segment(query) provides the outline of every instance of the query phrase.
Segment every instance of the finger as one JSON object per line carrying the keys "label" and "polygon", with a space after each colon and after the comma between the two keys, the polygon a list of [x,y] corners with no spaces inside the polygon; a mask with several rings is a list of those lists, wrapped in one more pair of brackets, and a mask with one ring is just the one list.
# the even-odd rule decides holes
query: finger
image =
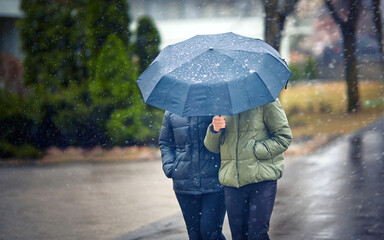
{"label": "finger", "polygon": [[225,121],[225,118],[221,117],[214,117],[213,120],[216,121]]}

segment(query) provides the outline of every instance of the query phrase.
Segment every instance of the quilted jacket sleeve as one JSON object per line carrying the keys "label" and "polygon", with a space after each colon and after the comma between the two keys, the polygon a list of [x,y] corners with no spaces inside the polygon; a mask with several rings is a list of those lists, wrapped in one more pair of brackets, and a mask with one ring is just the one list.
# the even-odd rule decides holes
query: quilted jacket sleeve
{"label": "quilted jacket sleeve", "polygon": [[279,99],[275,100],[277,101],[264,105],[264,115],[263,119],[265,124],[269,131],[270,137],[264,140],[255,142],[254,149],[254,153],[257,159],[262,160],[269,159],[273,158],[287,150],[292,140],[292,134],[288,122],[286,115],[280,103]]}
{"label": "quilted jacket sleeve", "polygon": [[216,154],[219,154],[220,152],[220,144],[219,139],[220,141],[220,136],[222,133],[222,131],[215,133],[211,131],[212,125],[212,123],[208,126],[206,135],[204,140],[204,144],[207,149],[212,152]]}
{"label": "quilted jacket sleeve", "polygon": [[163,170],[166,176],[169,178],[172,176],[172,172],[174,161],[175,163],[176,155],[175,151],[176,147],[173,132],[171,123],[170,118],[170,114],[167,110],[164,115],[161,129],[159,139],[159,147],[161,151],[162,158],[162,162]]}

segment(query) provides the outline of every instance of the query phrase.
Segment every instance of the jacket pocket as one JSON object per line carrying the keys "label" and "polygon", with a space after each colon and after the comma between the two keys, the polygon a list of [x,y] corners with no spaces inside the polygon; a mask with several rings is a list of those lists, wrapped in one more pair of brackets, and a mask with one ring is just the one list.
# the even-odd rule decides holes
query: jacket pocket
{"label": "jacket pocket", "polygon": [[183,174],[179,172],[183,170],[184,169],[179,169],[180,162],[186,157],[186,153],[185,150],[179,151],[181,150],[176,150],[176,158],[174,163],[172,167],[171,174],[172,178],[175,179],[180,179],[180,176]]}
{"label": "jacket pocket", "polygon": [[277,177],[276,167],[274,163],[273,165],[273,160],[271,159],[267,160],[263,160],[259,162],[259,177],[261,181],[272,180],[276,180],[278,176]]}
{"label": "jacket pocket", "polygon": [[254,148],[255,140],[253,139],[249,139],[243,147],[239,153],[240,154],[239,158],[242,159],[256,159],[255,156],[254,152]]}

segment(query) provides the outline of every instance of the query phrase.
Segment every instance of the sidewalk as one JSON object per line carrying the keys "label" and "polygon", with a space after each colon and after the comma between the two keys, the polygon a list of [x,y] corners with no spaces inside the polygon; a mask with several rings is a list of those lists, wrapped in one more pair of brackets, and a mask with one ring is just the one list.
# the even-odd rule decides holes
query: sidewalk
{"label": "sidewalk", "polygon": [[[384,118],[381,119],[359,131],[335,140],[323,148],[308,156],[287,157],[285,174],[278,184],[278,193],[274,211],[272,217],[270,235],[273,240],[286,240],[335,239],[339,240],[350,239],[375,240],[384,238]],[[181,239],[187,239],[186,231],[181,214],[178,213],[117,238],[118,240]],[[224,227],[224,234],[230,239],[230,235],[227,222]]]}

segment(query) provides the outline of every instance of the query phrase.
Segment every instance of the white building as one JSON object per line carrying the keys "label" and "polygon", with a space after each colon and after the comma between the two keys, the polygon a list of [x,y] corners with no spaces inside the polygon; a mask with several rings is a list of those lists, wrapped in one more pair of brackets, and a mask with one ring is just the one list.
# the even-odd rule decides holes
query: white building
{"label": "white building", "polygon": [[263,11],[259,0],[227,0],[215,1],[191,0],[187,1],[171,0],[144,0],[140,1],[134,0],[128,0],[130,7],[130,15],[135,19],[144,16],[150,16],[154,21],[161,35],[162,40],[161,47],[181,41],[198,34],[212,34],[217,33],[232,32],[251,37],[262,38],[264,30],[263,17]]}
{"label": "white building", "polygon": [[[132,29],[134,29],[136,21],[140,16],[149,16],[154,20],[161,36],[161,48],[166,46],[186,39],[198,34],[209,34],[229,32],[237,33],[245,36],[263,39],[264,35],[264,11],[260,0],[127,0],[130,7],[130,15],[133,19]],[[19,37],[16,27],[16,20],[22,16],[22,12],[20,9],[20,0],[0,0],[0,52],[5,51],[19,58],[22,58],[22,54]],[[288,42],[283,39],[281,54],[289,62]]]}
{"label": "white building", "polygon": [[20,0],[0,0],[0,52],[6,52],[11,54],[21,59],[22,55],[20,43],[18,32],[16,28],[16,22],[22,15],[20,8]]}
{"label": "white building", "polygon": [[[263,39],[264,37],[264,10],[260,0],[128,0],[130,8],[130,14],[134,20],[142,16],[149,16],[154,20],[161,36],[161,48],[166,46],[189,38],[195,35],[202,34],[211,34],[228,32],[232,32],[246,36]],[[295,30],[293,29],[291,24],[283,35],[280,54],[289,64],[289,37],[286,33],[294,34]],[[132,29],[135,28],[135,20]]]}

